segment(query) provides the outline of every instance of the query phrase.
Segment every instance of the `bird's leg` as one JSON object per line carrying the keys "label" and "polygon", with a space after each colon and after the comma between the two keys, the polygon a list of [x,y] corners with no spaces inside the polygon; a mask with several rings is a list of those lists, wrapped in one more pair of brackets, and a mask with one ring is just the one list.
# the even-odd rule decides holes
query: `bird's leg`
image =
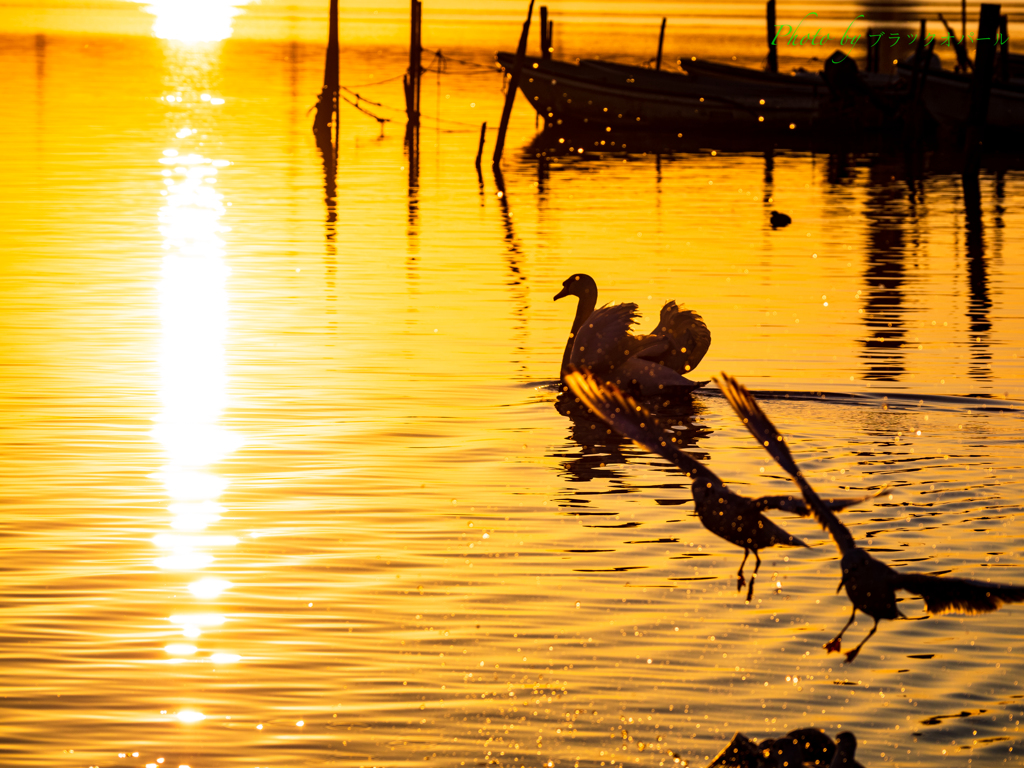
{"label": "bird's leg", "polygon": [[856,606],[854,606],[850,618],[846,624],[838,634],[837,636],[823,646],[829,653],[834,652],[838,652],[841,648],[841,639],[846,630],[848,629],[855,619],[856,611]]}
{"label": "bird's leg", "polygon": [[753,552],[755,556],[756,564],[752,574],[746,598],[746,603],[750,604],[752,596],[757,573],[761,563],[757,550],[755,549]]}
{"label": "bird's leg", "polygon": [[846,654],[846,663],[852,663],[855,659],[861,649],[870,637],[876,632],[879,619],[876,617],[874,625],[868,634],[855,649]]}
{"label": "bird's leg", "polygon": [[743,569],[746,562],[749,556],[749,549],[745,547],[744,552],[744,557],[739,568],[738,573],[738,592],[746,583],[746,581],[743,573]]}
{"label": "bird's leg", "polygon": [[838,594],[843,587],[845,582],[845,571],[838,586],[837,587],[836,594]]}

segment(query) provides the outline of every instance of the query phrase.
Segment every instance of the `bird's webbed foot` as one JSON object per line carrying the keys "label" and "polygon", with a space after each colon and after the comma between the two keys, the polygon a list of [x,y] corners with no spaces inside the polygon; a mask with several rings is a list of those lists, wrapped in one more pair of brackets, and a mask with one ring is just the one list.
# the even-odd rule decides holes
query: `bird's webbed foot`
{"label": "bird's webbed foot", "polygon": [[750,580],[749,585],[745,601],[748,605],[751,602],[753,593],[756,576],[752,576]]}
{"label": "bird's webbed foot", "polygon": [[842,640],[841,636],[837,636],[828,642],[823,645],[824,649],[829,653],[835,652],[839,652],[841,649]]}
{"label": "bird's webbed foot", "polygon": [[849,664],[853,662],[857,657],[860,651],[860,647],[858,647],[853,650],[846,653],[846,658],[844,663]]}

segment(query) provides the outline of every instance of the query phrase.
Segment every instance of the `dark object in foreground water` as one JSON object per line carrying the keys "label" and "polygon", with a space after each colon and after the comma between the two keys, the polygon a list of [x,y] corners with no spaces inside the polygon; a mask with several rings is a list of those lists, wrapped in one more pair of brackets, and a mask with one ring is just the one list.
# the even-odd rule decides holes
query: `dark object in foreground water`
{"label": "dark object in foreground water", "polygon": [[781,228],[789,225],[792,221],[791,217],[786,214],[773,210],[771,210],[770,222],[773,229]]}
{"label": "dark object in foreground water", "polygon": [[567,278],[555,300],[572,295],[577,296],[579,300],[570,335],[564,350],[560,373],[563,379],[572,367],[585,369],[598,376],[614,381],[622,388],[643,398],[666,397],[685,394],[703,384],[688,379],[683,375],[697,366],[710,347],[711,335],[701,317],[694,312],[680,309],[673,300],[662,307],[658,327],[649,335],[636,336],[630,332],[638,313],[637,305],[633,303],[605,306],[595,310],[598,291],[595,281],[589,275],[578,273]]}
{"label": "dark object in foreground water", "polygon": [[[810,515],[806,503],[797,496],[772,496],[749,498],[730,491],[718,476],[679,447],[671,433],[661,427],[653,416],[612,384],[605,383],[585,372],[575,371],[566,376],[566,383],[578,398],[618,432],[672,462],[692,479],[692,493],[699,520],[710,532],[744,549],[744,557],[738,572],[738,589],[746,583],[743,568],[751,551],[755,556],[755,576],[761,563],[758,550],[776,545],[807,546],[804,542],[788,533],[765,516],[763,510],[778,509],[804,516]],[[832,499],[829,506],[837,510],[868,497]],[[752,577],[746,600],[751,600],[754,583]]]}
{"label": "dark object in foreground water", "polygon": [[789,732],[781,738],[766,740],[759,745],[762,761],[758,764],[775,768],[792,767],[809,765],[824,768],[831,765],[836,749],[836,744],[822,730],[813,728],[804,728]]}
{"label": "dark object in foreground water", "polygon": [[874,626],[857,647],[846,654],[846,662],[852,662],[868,639],[875,633],[880,619],[893,619],[904,616],[896,606],[896,590],[902,589],[921,596],[929,613],[961,612],[971,614],[994,611],[1006,603],[1024,602],[1024,587],[897,571],[878,560],[856,545],[850,532],[805,480],[782,437],[748,390],[727,374],[722,373],[715,378],[724,395],[753,435],[797,484],[819,523],[829,532],[841,554],[842,577],[839,588],[845,587],[853,606],[852,616],[836,637],[824,646],[829,652],[840,650],[842,635],[853,622],[858,609],[874,618]]}
{"label": "dark object in foreground water", "polygon": [[[737,732],[727,746],[718,753],[707,768],[796,768],[806,766],[817,766],[821,768],[831,768],[839,751],[837,744],[820,729],[804,728],[792,731],[777,739],[768,739],[756,745],[742,733]],[[852,738],[852,733],[842,733],[837,739],[844,736]],[[854,768],[855,763],[840,763]]]}
{"label": "dark object in foreground water", "polygon": [[759,752],[757,745],[750,741],[744,734],[737,732],[729,743],[719,752],[708,766],[708,768],[757,768],[758,764]]}
{"label": "dark object in foreground water", "polygon": [[840,732],[836,738],[836,750],[829,768],[864,768],[854,757],[857,745],[856,739],[853,733],[849,732]]}

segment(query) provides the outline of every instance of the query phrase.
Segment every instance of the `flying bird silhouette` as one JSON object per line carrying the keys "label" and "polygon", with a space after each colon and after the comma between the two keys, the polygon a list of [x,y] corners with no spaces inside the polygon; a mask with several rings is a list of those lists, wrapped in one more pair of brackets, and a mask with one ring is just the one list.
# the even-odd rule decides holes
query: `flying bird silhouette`
{"label": "flying bird silhouette", "polygon": [[901,589],[923,597],[928,613],[962,612],[972,614],[994,611],[1004,604],[1024,602],[1024,587],[896,571],[857,546],[849,530],[810,486],[799,469],[782,437],[748,390],[733,378],[723,373],[715,378],[724,395],[753,435],[799,486],[808,505],[819,522],[830,534],[841,554],[842,577],[839,588],[845,587],[853,606],[851,617],[839,634],[824,646],[829,652],[841,650],[841,637],[855,619],[858,609],[875,619],[873,627],[857,647],[845,655],[848,664],[855,659],[866,642],[875,634],[880,620],[904,617],[896,604],[896,591]]}
{"label": "flying bird silhouette", "polygon": [[697,366],[710,347],[711,335],[702,318],[693,311],[680,309],[674,301],[666,302],[661,311],[658,326],[648,335],[634,335],[631,330],[638,316],[638,306],[634,303],[607,305],[595,310],[598,292],[596,283],[589,275],[578,273],[566,279],[554,300],[573,295],[579,299],[570,334],[563,353],[560,376],[563,380],[572,368],[585,369],[645,398],[665,395],[684,394],[704,384],[688,379],[683,375]]}
{"label": "flying bird silhouette", "polygon": [[[807,546],[802,540],[790,534],[762,514],[765,509],[777,509],[805,516],[809,515],[806,503],[798,496],[769,496],[749,498],[729,490],[718,476],[683,450],[670,430],[664,430],[650,413],[612,383],[604,382],[585,371],[573,371],[566,378],[566,383],[576,396],[615,430],[676,465],[692,479],[691,490],[699,520],[710,532],[744,549],[744,557],[738,571],[738,590],[746,583],[743,570],[750,553],[755,555],[755,576],[761,564],[758,550],[776,545]],[[829,509],[838,510],[870,497],[839,498],[824,502]],[[752,576],[746,600],[751,600],[754,583]]]}

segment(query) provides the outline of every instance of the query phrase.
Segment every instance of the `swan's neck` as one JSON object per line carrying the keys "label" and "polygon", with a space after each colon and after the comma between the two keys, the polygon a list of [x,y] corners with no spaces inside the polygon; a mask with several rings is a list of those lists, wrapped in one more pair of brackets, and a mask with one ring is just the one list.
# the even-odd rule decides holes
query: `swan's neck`
{"label": "swan's neck", "polygon": [[563,380],[568,372],[569,364],[573,347],[577,332],[586,320],[593,312],[596,306],[597,295],[589,293],[580,296],[572,326],[571,332],[565,346],[561,366],[560,376]]}

